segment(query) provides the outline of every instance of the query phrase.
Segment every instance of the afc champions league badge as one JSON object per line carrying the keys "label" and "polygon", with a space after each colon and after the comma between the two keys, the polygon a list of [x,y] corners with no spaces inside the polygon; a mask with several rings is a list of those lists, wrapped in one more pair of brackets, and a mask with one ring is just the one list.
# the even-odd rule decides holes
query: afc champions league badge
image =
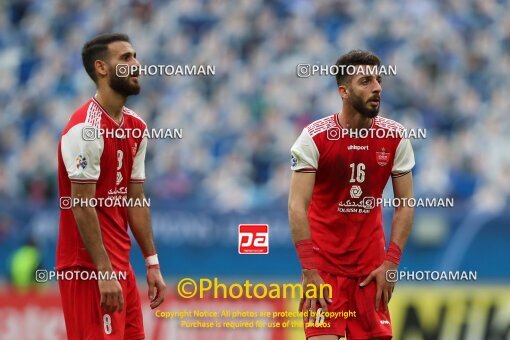
{"label": "afc champions league badge", "polygon": [[87,167],[88,161],[86,156],[84,153],[80,153],[76,158],[76,165],[77,169],[81,169],[83,170]]}

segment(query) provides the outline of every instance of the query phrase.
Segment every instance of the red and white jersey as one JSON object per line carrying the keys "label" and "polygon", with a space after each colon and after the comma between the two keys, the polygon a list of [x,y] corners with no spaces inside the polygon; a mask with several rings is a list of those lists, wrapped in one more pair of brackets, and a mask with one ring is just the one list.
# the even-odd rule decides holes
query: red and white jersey
{"label": "red and white jersey", "polygon": [[292,170],[302,172],[316,172],[316,177],[313,192],[308,212],[308,217],[314,249],[318,258],[319,269],[334,274],[350,277],[358,277],[366,275],[383,263],[385,255],[385,241],[381,207],[374,206],[375,200],[381,197],[385,186],[390,176],[397,177],[410,172],[415,164],[413,151],[409,140],[402,137],[403,126],[392,120],[381,117],[375,117],[370,128],[356,136],[349,135],[349,130],[342,128],[336,114],[316,121],[305,127],[291,149]]}
{"label": "red and white jersey", "polygon": [[[80,183],[96,183],[96,198],[112,200],[127,200],[128,182],[143,182],[145,178],[144,164],[147,142],[147,137],[142,135],[147,128],[145,122],[134,112],[125,107],[121,110],[123,115],[120,125],[112,119],[93,97],[72,115],[61,136],[58,152],[58,164],[59,194],[61,201],[60,219],[56,261],[58,270],[72,266],[82,266],[96,269],[81,239],[72,210],[62,208],[63,199],[71,196],[71,182]],[[95,206],[99,221],[103,242],[114,270],[128,270],[129,266],[130,237],[128,233],[128,220],[127,207],[114,205]],[[120,129],[131,130],[125,134],[120,133]],[[134,130],[141,131],[134,139]]]}

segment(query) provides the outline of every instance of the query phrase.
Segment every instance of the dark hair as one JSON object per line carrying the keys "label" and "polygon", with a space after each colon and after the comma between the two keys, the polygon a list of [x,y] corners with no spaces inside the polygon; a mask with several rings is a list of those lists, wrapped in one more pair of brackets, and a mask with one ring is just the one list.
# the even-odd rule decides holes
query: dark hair
{"label": "dark hair", "polygon": [[95,83],[97,81],[97,77],[95,73],[95,69],[94,64],[96,60],[101,59],[106,59],[108,52],[108,45],[113,42],[120,41],[130,42],[129,38],[126,34],[116,33],[108,33],[99,35],[85,43],[82,49],[82,59],[83,65],[87,73]]}
{"label": "dark hair", "polygon": [[338,67],[338,71],[335,76],[336,80],[338,86],[345,85],[350,76],[346,72],[342,73],[342,69],[341,65],[346,65],[342,67],[345,69],[345,66],[352,65],[375,65],[380,66],[381,62],[378,56],[368,51],[362,50],[356,49],[358,50],[352,50],[346,54],[342,55],[336,62],[336,66]]}

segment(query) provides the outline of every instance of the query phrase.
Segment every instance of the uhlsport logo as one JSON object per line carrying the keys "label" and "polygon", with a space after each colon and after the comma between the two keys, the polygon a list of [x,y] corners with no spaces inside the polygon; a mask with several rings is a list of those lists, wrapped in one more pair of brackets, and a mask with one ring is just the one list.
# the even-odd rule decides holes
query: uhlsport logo
{"label": "uhlsport logo", "polygon": [[269,254],[269,225],[265,224],[240,224],[238,228],[238,250],[239,254]]}

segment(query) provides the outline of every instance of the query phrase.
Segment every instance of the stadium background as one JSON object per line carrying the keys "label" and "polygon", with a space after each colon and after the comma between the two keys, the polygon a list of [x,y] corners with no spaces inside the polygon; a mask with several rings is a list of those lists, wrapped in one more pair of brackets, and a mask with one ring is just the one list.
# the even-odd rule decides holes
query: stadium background
{"label": "stadium background", "polygon": [[[318,76],[297,78],[296,64],[332,64],[340,54],[354,48],[366,48],[380,55],[384,64],[397,65],[397,76],[384,78],[381,115],[397,120],[409,128],[427,128],[427,139],[413,141],[417,165],[414,172],[416,197],[454,197],[456,206],[451,209],[417,209],[414,226],[400,268],[410,270],[477,270],[477,282],[444,284],[429,282],[399,283],[391,308],[396,339],[508,339],[510,334],[509,241],[510,148],[508,110],[510,106],[510,11],[507,1],[486,0],[436,1],[264,1],[260,0],[182,1],[0,1],[0,281],[0,339],[54,339],[64,334],[56,284],[32,284],[28,292],[21,289],[24,267],[53,268],[58,224],[58,207],[56,178],[58,137],[71,112],[94,93],[93,85],[82,68],[80,52],[84,41],[99,33],[115,31],[129,34],[142,64],[212,64],[217,68],[214,77],[143,77],[141,94],[127,103],[153,128],[181,128],[183,139],[149,141],[146,190],[152,206],[153,226],[163,271],[169,284],[183,277],[218,277],[224,281],[298,282],[300,273],[288,228],[286,202],[290,171],[289,148],[303,127],[311,121],[341,109],[333,77]],[[239,334],[225,331],[185,331],[174,321],[155,319],[143,299],[148,339],[201,338],[227,339]],[[241,223],[268,223],[270,227],[270,255],[257,256],[237,255],[237,225]],[[190,304],[205,309],[228,305],[248,309],[294,309],[296,301],[270,302],[230,301],[208,302],[194,301]],[[265,330],[246,330],[242,339],[302,339],[301,329],[276,333]],[[136,245],[131,258],[145,298],[143,259]],[[170,311],[190,307],[171,298],[164,306]],[[391,224],[391,210],[386,210],[386,228]]]}

